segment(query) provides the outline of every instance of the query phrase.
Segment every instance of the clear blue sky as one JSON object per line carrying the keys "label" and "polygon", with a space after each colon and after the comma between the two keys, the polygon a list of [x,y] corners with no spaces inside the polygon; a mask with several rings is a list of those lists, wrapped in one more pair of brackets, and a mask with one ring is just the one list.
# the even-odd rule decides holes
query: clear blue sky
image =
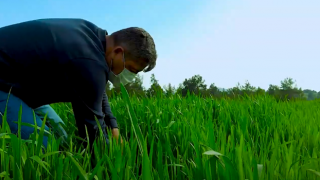
{"label": "clear blue sky", "polygon": [[279,85],[281,80],[287,77],[291,77],[296,80],[299,87],[320,91],[320,83],[319,79],[320,73],[320,0],[184,0],[124,0],[120,1],[102,0],[34,0],[30,1],[24,0],[0,0],[0,27],[11,24],[34,19],[55,17],[82,18],[89,20],[111,33],[120,29],[132,26],[137,26],[146,29],[154,38],[159,56],[157,65],[153,72],[144,74],[144,86],[149,87],[151,73],[155,74],[161,85],[171,83],[176,86],[186,78],[189,78],[196,74],[200,74],[208,85],[214,82],[218,87],[229,88],[235,86],[238,82],[243,85],[247,79],[252,85],[267,89],[270,83]]}

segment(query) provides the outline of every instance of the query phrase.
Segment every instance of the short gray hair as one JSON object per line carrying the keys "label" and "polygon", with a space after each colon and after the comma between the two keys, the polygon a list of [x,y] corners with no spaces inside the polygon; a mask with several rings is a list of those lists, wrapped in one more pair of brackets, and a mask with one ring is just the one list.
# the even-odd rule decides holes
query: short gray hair
{"label": "short gray hair", "polygon": [[135,27],[132,27],[124,29],[115,32],[111,34],[112,39],[113,37],[114,45],[117,46],[122,46],[125,50],[125,55],[130,57],[135,60],[137,60],[141,59],[147,62],[148,65],[146,69],[144,69],[144,72],[148,72],[150,71],[155,67],[157,58],[157,54],[154,41],[150,34],[148,32],[141,28]]}

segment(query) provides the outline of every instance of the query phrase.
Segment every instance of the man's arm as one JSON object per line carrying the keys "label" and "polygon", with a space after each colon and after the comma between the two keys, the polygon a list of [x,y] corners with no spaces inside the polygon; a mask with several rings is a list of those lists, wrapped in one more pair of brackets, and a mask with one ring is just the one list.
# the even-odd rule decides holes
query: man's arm
{"label": "man's arm", "polygon": [[117,121],[115,117],[113,116],[108,99],[106,92],[104,91],[103,95],[102,106],[102,110],[105,115],[105,119],[104,117],[105,122],[111,129],[118,128]]}
{"label": "man's arm", "polygon": [[[104,111],[105,116],[104,120],[108,127],[110,127],[112,130],[112,134],[114,138],[118,141],[118,139],[120,134],[119,132],[117,123],[116,119],[113,115],[109,104],[107,95],[105,91],[104,91],[103,95],[102,108],[103,113]],[[123,143],[122,137],[121,139],[120,137],[120,142]]]}
{"label": "man's arm", "polygon": [[102,129],[105,137],[108,138],[105,129],[104,115],[102,111],[102,107],[103,93],[105,90],[106,80],[105,69],[100,63],[95,60],[85,59],[77,59],[72,61],[71,65],[68,70],[67,75],[68,81],[70,84],[71,92],[73,97],[72,104],[73,109],[80,138],[86,138],[86,133],[85,126],[87,126],[88,136],[89,134],[90,145],[94,140],[99,131],[98,123],[97,125],[95,118],[96,116]]}

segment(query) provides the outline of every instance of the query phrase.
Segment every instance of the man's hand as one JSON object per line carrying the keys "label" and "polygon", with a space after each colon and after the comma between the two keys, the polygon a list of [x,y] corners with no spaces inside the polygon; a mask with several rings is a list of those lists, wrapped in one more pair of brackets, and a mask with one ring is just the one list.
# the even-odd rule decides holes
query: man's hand
{"label": "man's hand", "polygon": [[[118,143],[119,135],[119,129],[117,128],[113,128],[112,131],[112,135],[115,139],[116,137],[116,139]],[[123,142],[122,137],[121,139],[121,145]]]}

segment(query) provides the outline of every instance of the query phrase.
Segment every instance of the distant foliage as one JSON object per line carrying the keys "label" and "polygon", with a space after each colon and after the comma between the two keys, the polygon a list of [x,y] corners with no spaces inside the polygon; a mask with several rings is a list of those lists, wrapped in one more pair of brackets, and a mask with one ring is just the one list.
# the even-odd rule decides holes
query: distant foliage
{"label": "distant foliage", "polygon": [[[136,95],[139,97],[145,97],[149,98],[156,97],[168,97],[173,96],[177,94],[183,97],[190,95],[196,95],[205,98],[211,97],[212,98],[221,98],[225,97],[234,98],[239,98],[245,96],[251,96],[264,95],[266,94],[274,96],[277,100],[282,101],[297,99],[302,100],[309,100],[320,99],[320,92],[308,89],[303,90],[297,86],[296,82],[291,78],[286,78],[280,82],[280,85],[276,85],[270,84],[267,90],[257,87],[252,86],[249,81],[246,81],[243,86],[239,83],[234,87],[225,90],[218,87],[213,83],[207,86],[203,77],[199,75],[195,75],[190,78],[186,79],[176,87],[171,84],[166,85],[162,88],[160,85],[154,74],[152,74],[150,80],[151,86],[148,88],[143,87],[143,80],[142,76],[137,76],[132,83],[125,86],[127,88],[129,95]],[[107,95],[111,98],[120,95],[120,89],[110,87],[110,84],[108,84],[107,89]]]}

